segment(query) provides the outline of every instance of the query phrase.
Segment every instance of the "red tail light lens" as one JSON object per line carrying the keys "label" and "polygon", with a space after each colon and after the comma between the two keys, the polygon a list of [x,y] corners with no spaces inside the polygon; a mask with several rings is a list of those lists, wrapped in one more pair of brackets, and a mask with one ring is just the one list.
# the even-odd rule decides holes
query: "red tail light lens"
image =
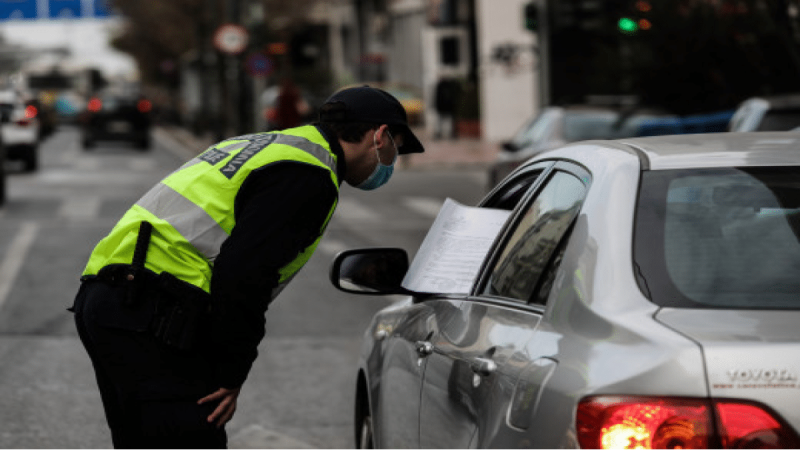
{"label": "red tail light lens", "polygon": [[37,108],[36,107],[32,105],[28,105],[25,110],[25,117],[29,119],[35,118],[37,116],[38,112]]}
{"label": "red tail light lens", "polygon": [[138,111],[142,113],[146,113],[150,112],[152,108],[152,103],[148,100],[144,100],[144,99],[138,101],[137,106]]}
{"label": "red tail light lens", "polygon": [[[800,441],[794,431],[765,409],[755,404],[737,401],[715,401],[713,409],[711,401],[702,399],[629,397],[590,397],[579,402],[576,421],[579,443],[582,448],[619,448],[624,449],[673,448],[706,448],[720,445],[724,448],[800,448]],[[719,418],[715,429],[714,424],[715,414]]]}
{"label": "red tail light lens", "polygon": [[751,404],[727,401],[718,401],[716,405],[723,448],[800,448],[800,440],[792,430],[785,426],[771,414],[758,406]]}
{"label": "red tail light lens", "polygon": [[91,98],[87,105],[87,109],[91,112],[99,112],[102,108],[102,101],[98,98]]}
{"label": "red tail light lens", "polygon": [[685,448],[708,448],[712,429],[711,419],[707,402],[699,400],[608,397],[596,397],[581,401],[578,408],[577,423],[579,442],[582,448],[612,449]]}

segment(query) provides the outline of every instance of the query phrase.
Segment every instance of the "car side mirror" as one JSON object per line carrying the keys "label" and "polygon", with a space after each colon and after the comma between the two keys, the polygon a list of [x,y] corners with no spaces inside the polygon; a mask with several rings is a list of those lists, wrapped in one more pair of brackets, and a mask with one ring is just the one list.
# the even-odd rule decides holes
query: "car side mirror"
{"label": "car side mirror", "polygon": [[505,141],[501,143],[501,145],[502,149],[509,152],[515,152],[519,150],[519,147],[512,141]]}
{"label": "car side mirror", "polygon": [[408,293],[401,285],[409,266],[408,256],[405,250],[397,248],[371,248],[350,250],[340,253],[334,258],[330,272],[330,279],[333,285],[341,291],[354,294],[377,295],[403,294]]}

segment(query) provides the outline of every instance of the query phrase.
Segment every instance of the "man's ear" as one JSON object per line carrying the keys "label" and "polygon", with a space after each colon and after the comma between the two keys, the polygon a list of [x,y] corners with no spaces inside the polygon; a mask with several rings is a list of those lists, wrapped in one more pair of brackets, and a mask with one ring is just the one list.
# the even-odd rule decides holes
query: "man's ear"
{"label": "man's ear", "polygon": [[388,125],[385,124],[381,125],[376,129],[372,130],[371,132],[375,134],[375,139],[378,143],[382,143],[383,141],[384,136],[388,129]]}

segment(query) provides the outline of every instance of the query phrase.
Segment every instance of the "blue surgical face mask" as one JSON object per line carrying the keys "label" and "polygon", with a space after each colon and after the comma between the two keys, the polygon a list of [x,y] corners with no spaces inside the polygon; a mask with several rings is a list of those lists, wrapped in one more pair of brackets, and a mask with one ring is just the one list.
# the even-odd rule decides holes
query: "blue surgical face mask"
{"label": "blue surgical face mask", "polygon": [[355,186],[356,188],[364,190],[373,190],[385,184],[390,178],[393,172],[394,165],[397,159],[399,152],[391,135],[392,134],[387,133],[395,149],[395,155],[391,165],[385,165],[381,163],[375,134],[373,135],[373,139],[376,150],[376,155],[378,159],[377,165],[369,177],[361,183]]}

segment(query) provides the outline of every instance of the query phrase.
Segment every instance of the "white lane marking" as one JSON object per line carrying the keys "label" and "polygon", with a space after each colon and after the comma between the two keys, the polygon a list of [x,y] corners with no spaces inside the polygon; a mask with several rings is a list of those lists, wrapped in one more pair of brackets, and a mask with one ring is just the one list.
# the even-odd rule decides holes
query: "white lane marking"
{"label": "white lane marking", "polygon": [[99,216],[99,212],[102,201],[99,196],[84,196],[82,197],[65,199],[61,204],[57,215],[62,218],[71,219],[93,220]]}
{"label": "white lane marking", "polygon": [[26,258],[28,252],[39,230],[39,225],[35,222],[24,222],[21,226],[0,266],[0,307],[1,309]]}
{"label": "white lane marking", "polygon": [[443,199],[428,197],[405,197],[402,201],[405,206],[414,211],[420,214],[433,218],[437,216],[444,202]]}
{"label": "white lane marking", "polygon": [[377,222],[381,220],[380,215],[372,210],[359,204],[356,200],[350,199],[344,199],[340,198],[335,217],[347,218],[347,222],[358,222],[362,221]]}
{"label": "white lane marking", "polygon": [[314,448],[314,446],[273,430],[268,430],[257,424],[251,424],[233,435],[230,440],[231,448],[254,449],[305,449]]}

